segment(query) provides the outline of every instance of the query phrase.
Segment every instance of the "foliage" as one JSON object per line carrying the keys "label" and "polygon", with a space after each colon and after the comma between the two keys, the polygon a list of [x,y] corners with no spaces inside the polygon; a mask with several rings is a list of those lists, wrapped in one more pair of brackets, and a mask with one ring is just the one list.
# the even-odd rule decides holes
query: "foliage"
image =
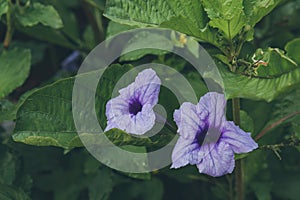
{"label": "foliage", "polygon": [[[77,134],[72,112],[72,93],[75,78],[79,76],[88,76],[98,71],[76,75],[77,68],[86,56],[98,43],[119,33],[141,27],[168,28],[192,37],[196,41],[200,43],[213,58],[224,81],[226,96],[229,102],[239,99],[241,104],[240,117],[240,127],[251,134],[259,144],[259,148],[252,153],[235,156],[235,159],[243,162],[245,199],[298,199],[300,195],[298,188],[300,184],[300,109],[299,105],[300,91],[300,28],[299,20],[300,2],[296,0],[226,0],[169,0],[86,0],[80,1],[0,0],[0,32],[2,43],[0,47],[0,199],[16,200],[39,199],[140,199],[232,199],[238,192],[233,187],[237,183],[233,174],[216,179],[199,173],[194,165],[174,170],[168,167],[152,172],[140,174],[119,172],[102,164],[88,153]],[[167,65],[178,71],[188,80],[195,91],[198,99],[208,91],[204,81],[188,62],[179,57],[168,52],[154,49],[142,49],[121,56],[107,69],[99,82],[95,99],[95,106],[99,123],[102,127],[106,127],[105,107],[117,82],[123,74],[139,65],[147,63],[158,63]],[[128,150],[138,147],[145,151],[155,150],[165,145],[174,138],[173,111],[180,106],[174,94],[166,88],[161,87],[159,102],[165,109],[170,124],[162,129],[156,136],[147,138],[138,138],[121,130],[113,129],[104,133],[115,145]],[[173,48],[178,48],[178,42],[166,40],[161,34],[150,39]],[[87,132],[83,137],[96,144],[101,144],[93,134]],[[134,36],[141,44],[150,36],[145,33]],[[227,111],[227,118],[235,119],[236,115],[231,112],[232,106],[228,102]],[[75,49],[79,52],[75,58],[68,57]],[[128,47],[133,44],[128,40]]]}

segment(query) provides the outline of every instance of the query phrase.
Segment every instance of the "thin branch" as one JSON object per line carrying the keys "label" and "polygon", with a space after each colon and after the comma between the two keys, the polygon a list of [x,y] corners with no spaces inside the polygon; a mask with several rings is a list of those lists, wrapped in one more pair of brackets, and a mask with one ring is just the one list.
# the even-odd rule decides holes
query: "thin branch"
{"label": "thin branch", "polygon": [[288,119],[296,115],[300,114],[300,110],[298,111],[297,111],[286,116],[271,124],[261,131],[255,138],[256,141],[260,139],[262,137],[268,132],[275,127],[279,125]]}

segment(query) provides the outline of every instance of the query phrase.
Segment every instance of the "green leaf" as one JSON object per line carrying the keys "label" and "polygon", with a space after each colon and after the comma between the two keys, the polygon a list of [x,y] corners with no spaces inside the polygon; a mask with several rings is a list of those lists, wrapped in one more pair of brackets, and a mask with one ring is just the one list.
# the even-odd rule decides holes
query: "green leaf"
{"label": "green leaf", "polygon": [[18,26],[16,27],[19,31],[24,33],[30,36],[39,40],[46,41],[50,43],[56,44],[62,46],[73,49],[78,49],[79,47],[80,46],[76,43],[71,41],[70,40],[64,33],[61,29],[53,29],[49,27],[43,26],[38,24],[38,25],[32,27],[28,27]]}
{"label": "green leaf", "polygon": [[[38,146],[58,146],[66,149],[70,149],[83,146],[76,130],[73,119],[72,106],[72,93],[74,82],[74,77],[71,78],[63,79],[52,84],[36,90],[27,96],[23,103],[18,110],[17,114],[16,125],[13,136],[15,141]],[[101,127],[105,127],[106,122],[105,111],[106,102],[111,98],[111,95],[116,83],[121,75],[133,67],[130,65],[126,65],[122,66],[118,65],[113,65],[107,69],[100,80],[101,90],[96,95],[96,109],[99,110],[99,120]],[[159,145],[157,141],[152,142],[149,138],[137,138],[122,131],[117,129],[113,129],[105,133],[108,138],[117,146],[131,145],[144,146],[148,146]],[[84,133],[80,135],[92,144],[103,144],[96,134],[88,133]],[[80,76],[89,76],[98,72],[91,72]]]}
{"label": "green leaf", "polygon": [[1,1],[0,4],[0,18],[1,20],[1,16],[7,12],[8,10],[8,3],[7,2],[9,1]]}
{"label": "green leaf", "polygon": [[[282,50],[275,48],[269,48],[266,50],[258,49],[255,53],[252,58],[257,64],[257,76],[265,78],[268,78],[277,77],[298,68],[299,70],[299,67],[295,61],[294,61],[290,58],[286,56]],[[260,64],[262,65],[258,64],[261,63],[263,62],[266,64]]]}
{"label": "green leaf", "polygon": [[245,0],[243,1],[244,11],[245,13],[247,18],[248,24],[253,27],[257,23],[265,16],[273,10],[282,0],[259,0],[261,1],[255,0]]}
{"label": "green leaf", "polygon": [[[291,90],[296,87],[300,84],[300,65],[290,58],[288,56],[292,50],[292,48],[288,48],[287,55],[279,49],[269,48],[265,51],[258,49],[252,58],[252,62],[254,62],[249,69],[254,71],[254,77],[251,73],[250,76],[246,70],[246,74],[237,74],[231,73],[227,70],[225,66],[220,66],[219,70],[223,78],[225,86],[225,90],[227,98],[233,98],[237,97],[246,98],[254,100],[265,100],[269,102],[276,98],[279,95],[283,93]],[[221,63],[218,64],[222,65]]]}
{"label": "green leaf", "polygon": [[16,177],[16,167],[17,169],[16,162],[16,157],[6,149],[5,148],[5,147],[1,145],[0,148],[0,164],[1,162],[0,169],[0,184],[3,184],[12,185]]}
{"label": "green leaf", "polygon": [[1,52],[0,57],[0,64],[1,62],[0,69],[0,99],[4,97],[13,91],[13,90],[22,85],[28,76],[29,75],[30,65],[31,56],[30,51],[26,49],[21,49],[15,48],[11,50],[5,50]]}
{"label": "green leaf", "polygon": [[240,113],[241,122],[240,126],[244,131],[252,133],[254,132],[254,124],[253,120],[245,111],[241,110]]}
{"label": "green leaf", "polygon": [[106,168],[104,168],[102,169],[97,171],[97,172],[94,176],[93,174],[93,179],[88,186],[89,192],[89,199],[92,200],[102,200],[109,199],[109,196],[113,189],[113,183],[111,175],[111,171]]}
{"label": "green leaf", "polygon": [[296,69],[288,73],[282,75],[278,77],[269,79],[254,77],[248,77],[243,75],[231,73],[223,66],[222,68],[219,68],[220,73],[223,78],[225,89],[226,96],[228,99],[237,97],[250,99],[255,100],[265,100],[269,102],[276,98],[280,94],[290,90],[300,84],[300,69]]}
{"label": "green leaf", "polygon": [[[133,38],[128,41],[125,47],[125,51],[129,49],[134,49],[141,46],[144,46],[143,43],[146,45],[149,44],[149,41],[152,41],[152,43],[156,44],[156,43],[164,46],[167,48],[171,49],[173,48],[173,44],[171,40],[167,37],[163,35],[156,34],[150,33],[148,31],[144,31],[134,35]],[[169,52],[165,51],[164,51],[156,49],[142,49],[140,50],[136,50],[128,53],[121,56],[120,59],[121,62],[126,61],[131,61],[139,59],[148,54],[159,55],[163,55]],[[137,47],[135,46],[138,45]]]}
{"label": "green leaf", "polygon": [[200,1],[188,0],[175,0],[171,1],[153,0],[148,1],[136,0],[112,0],[107,2],[105,11],[103,15],[114,21],[123,24],[127,24],[133,26],[145,27],[148,26],[158,26],[166,28],[170,28],[174,30],[179,31],[188,35],[193,36],[201,40],[215,44],[217,43],[216,36],[217,38],[217,31],[213,30],[207,26],[208,19]]}
{"label": "green leaf", "polygon": [[149,200],[158,199],[162,199],[163,197],[163,184],[159,179],[155,178],[152,179],[148,181],[139,182],[135,181],[127,182],[117,187],[112,194],[110,198],[111,199],[122,199],[126,200],[137,199]]}
{"label": "green leaf", "polygon": [[137,27],[135,26],[131,26],[124,24],[117,23],[113,21],[109,21],[107,28],[106,34],[106,38],[108,38],[125,31],[131,30]]}
{"label": "green leaf", "polygon": [[288,52],[287,55],[288,56],[295,61],[300,64],[300,53],[299,55],[300,49],[300,38],[296,38],[298,39],[295,39],[287,43],[285,47],[285,50]]}
{"label": "green leaf", "polygon": [[7,120],[14,120],[16,116],[17,108],[17,106],[9,101],[5,99],[1,99],[3,100],[0,100],[0,122]]}
{"label": "green leaf", "polygon": [[30,200],[30,199],[25,192],[20,189],[11,186],[0,184],[0,199],[3,200]]}
{"label": "green leaf", "polygon": [[47,5],[48,6],[38,3],[33,3],[32,6],[28,7],[23,10],[20,10],[16,15],[16,17],[22,26],[28,26],[30,27],[36,25],[40,23],[46,26],[49,26],[55,29],[62,28],[63,24],[61,19],[58,13],[54,8],[53,6]]}
{"label": "green leaf", "polygon": [[203,0],[203,4],[204,8],[207,13],[210,20],[209,25],[220,30],[225,34],[226,38],[231,39],[235,37],[242,29],[246,24],[245,15],[243,9],[243,1],[241,0],[207,0]]}

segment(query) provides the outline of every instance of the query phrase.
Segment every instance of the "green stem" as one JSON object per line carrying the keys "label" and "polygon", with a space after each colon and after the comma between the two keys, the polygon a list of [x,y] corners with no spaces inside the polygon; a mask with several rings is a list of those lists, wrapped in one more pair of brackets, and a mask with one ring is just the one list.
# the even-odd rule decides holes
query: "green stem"
{"label": "green stem", "polygon": [[286,116],[271,124],[260,132],[255,138],[256,141],[260,139],[262,137],[268,132],[277,126],[281,124],[288,119],[296,115],[300,114],[300,110],[298,111],[297,111]]}
{"label": "green stem", "polygon": [[8,10],[6,14],[7,29],[6,32],[3,44],[4,48],[8,48],[11,42],[14,30],[13,26],[13,22],[11,14],[12,10],[12,6],[10,1],[8,1],[9,3]]}
{"label": "green stem", "polygon": [[[244,183],[243,164],[243,160],[241,159],[236,161],[235,178],[236,199],[237,200],[243,200],[244,198]],[[236,125],[239,125],[240,123],[240,100],[239,98],[235,98],[232,100],[233,118],[233,119]]]}

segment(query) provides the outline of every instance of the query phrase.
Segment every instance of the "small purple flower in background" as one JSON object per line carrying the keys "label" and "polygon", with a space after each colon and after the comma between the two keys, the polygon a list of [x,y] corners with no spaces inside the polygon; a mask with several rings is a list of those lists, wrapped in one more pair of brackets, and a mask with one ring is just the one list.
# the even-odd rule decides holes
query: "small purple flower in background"
{"label": "small purple flower in background", "polygon": [[129,133],[136,134],[140,135],[145,133],[153,127],[155,123],[155,114],[152,108],[157,104],[160,87],[161,82],[159,78],[156,74],[154,70],[150,69],[146,69],[139,73],[134,82],[129,85],[125,88],[119,90],[120,95],[112,99],[107,103],[106,108],[106,115],[108,120],[107,125],[105,132],[113,128],[117,128],[125,131]]}
{"label": "small purple flower in background", "polygon": [[81,56],[80,51],[76,50],[72,52],[68,57],[63,60],[61,64],[62,68],[63,69],[67,71],[74,72],[76,72],[78,69],[80,65],[80,60]]}
{"label": "small purple flower in background", "polygon": [[235,164],[234,153],[246,153],[252,151],[258,147],[257,143],[252,139],[250,133],[246,133],[232,122],[226,120],[225,111],[226,101],[224,96],[225,95],[213,92],[209,92],[201,98],[198,104],[196,105],[186,102],[181,105],[180,109],[174,112],[174,119],[178,127],[178,131],[180,136],[172,152],[172,164],[171,168],[178,168],[188,164],[197,165],[199,172],[207,174],[215,177],[224,175],[233,171]]}

